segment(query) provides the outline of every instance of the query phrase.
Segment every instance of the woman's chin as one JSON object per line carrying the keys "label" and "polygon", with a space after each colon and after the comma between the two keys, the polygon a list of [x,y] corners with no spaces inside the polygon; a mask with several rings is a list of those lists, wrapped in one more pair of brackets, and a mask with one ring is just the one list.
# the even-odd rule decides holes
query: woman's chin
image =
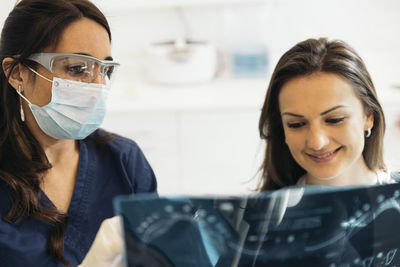
{"label": "woman's chin", "polygon": [[338,177],[339,175],[339,174],[335,172],[336,173],[319,173],[311,174],[311,176],[314,181],[318,181],[322,182],[327,181],[331,181]]}

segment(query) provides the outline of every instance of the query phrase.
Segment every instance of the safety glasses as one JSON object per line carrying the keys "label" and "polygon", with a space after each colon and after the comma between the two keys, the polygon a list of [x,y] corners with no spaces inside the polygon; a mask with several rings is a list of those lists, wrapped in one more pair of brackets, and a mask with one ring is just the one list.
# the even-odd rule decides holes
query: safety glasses
{"label": "safety glasses", "polygon": [[[115,74],[116,70],[120,65],[119,63],[106,60],[100,60],[91,56],[75,54],[51,53],[35,53],[28,57],[28,59],[40,64],[56,76],[60,78],[89,83],[111,81]],[[99,81],[95,79],[102,79]]]}

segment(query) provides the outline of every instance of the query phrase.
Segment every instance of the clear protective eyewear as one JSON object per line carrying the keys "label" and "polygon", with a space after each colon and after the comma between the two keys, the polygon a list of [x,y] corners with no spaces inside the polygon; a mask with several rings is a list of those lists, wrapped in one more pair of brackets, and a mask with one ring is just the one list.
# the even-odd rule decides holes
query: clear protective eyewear
{"label": "clear protective eyewear", "polygon": [[116,69],[121,65],[119,63],[107,60],[100,60],[91,56],[76,54],[52,53],[36,53],[29,56],[28,59],[40,64],[52,73],[59,78],[83,82],[92,83],[100,76],[101,78],[101,82],[111,81],[115,74]]}

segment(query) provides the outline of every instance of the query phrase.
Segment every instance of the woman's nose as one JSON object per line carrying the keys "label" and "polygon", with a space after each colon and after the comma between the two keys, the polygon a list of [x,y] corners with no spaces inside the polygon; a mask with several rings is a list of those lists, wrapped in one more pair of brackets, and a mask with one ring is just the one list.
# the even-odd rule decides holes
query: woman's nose
{"label": "woman's nose", "polygon": [[324,130],[318,127],[311,127],[308,132],[306,142],[307,147],[313,150],[321,150],[329,144],[329,139],[327,135]]}

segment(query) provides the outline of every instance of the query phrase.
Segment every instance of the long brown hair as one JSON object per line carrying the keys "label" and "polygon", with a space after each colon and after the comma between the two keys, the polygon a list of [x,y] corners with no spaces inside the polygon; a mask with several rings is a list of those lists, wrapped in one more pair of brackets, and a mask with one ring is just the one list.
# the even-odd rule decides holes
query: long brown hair
{"label": "long brown hair", "polygon": [[7,57],[12,57],[16,59],[7,67],[8,78],[1,67],[0,74],[0,179],[7,184],[13,193],[13,200],[11,208],[4,220],[11,223],[17,223],[29,216],[44,221],[53,227],[47,243],[47,248],[50,254],[65,264],[69,264],[63,255],[65,234],[68,216],[43,202],[40,197],[40,186],[44,172],[52,167],[39,143],[21,119],[19,104],[19,98],[15,90],[8,82],[9,77],[16,65],[21,63],[26,65],[30,63],[25,59],[32,54],[39,52],[52,45],[56,45],[63,31],[73,22],[86,17],[95,21],[104,27],[108,32],[111,42],[111,32],[106,19],[99,9],[89,1],[85,0],[22,0],[16,5],[7,18],[1,33],[0,46],[0,62]]}
{"label": "long brown hair", "polygon": [[319,72],[333,73],[343,78],[351,84],[357,96],[362,103],[366,114],[373,114],[374,120],[374,125],[371,136],[365,140],[365,145],[362,153],[369,170],[386,169],[383,159],[383,140],[385,129],[385,121],[382,108],[378,101],[374,85],[362,59],[351,46],[340,40],[329,41],[325,38],[309,39],[299,43],[285,53],[279,60],[271,78],[259,122],[259,134],[266,142],[265,158],[260,169],[262,174],[259,189],[264,190],[277,189],[282,187],[296,184],[297,180],[307,172],[299,166],[292,156],[286,143],[283,129],[278,101],[280,90],[284,84],[294,77],[308,75]]}

